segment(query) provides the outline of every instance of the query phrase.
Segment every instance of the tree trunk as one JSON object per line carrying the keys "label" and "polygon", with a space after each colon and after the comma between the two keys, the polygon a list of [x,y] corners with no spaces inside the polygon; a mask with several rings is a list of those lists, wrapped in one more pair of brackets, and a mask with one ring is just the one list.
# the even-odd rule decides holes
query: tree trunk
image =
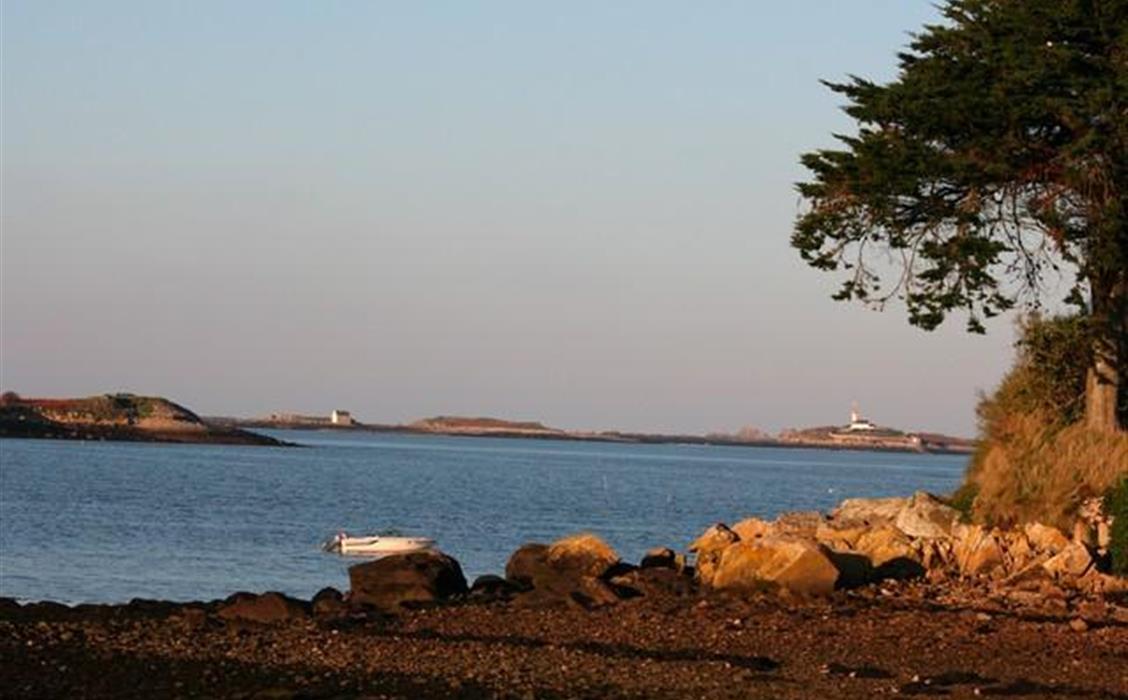
{"label": "tree trunk", "polygon": [[1096,359],[1093,366],[1088,369],[1086,384],[1085,422],[1089,428],[1102,431],[1116,431],[1120,426],[1118,413],[1120,376],[1116,369],[1100,359]]}
{"label": "tree trunk", "polygon": [[1096,280],[1091,281],[1093,330],[1092,361],[1086,377],[1085,411],[1085,423],[1089,428],[1102,431],[1114,431],[1125,428],[1124,421],[1126,411],[1123,403],[1125,399],[1125,362],[1128,357],[1128,276],[1121,271],[1114,274],[1113,279],[1102,284]]}

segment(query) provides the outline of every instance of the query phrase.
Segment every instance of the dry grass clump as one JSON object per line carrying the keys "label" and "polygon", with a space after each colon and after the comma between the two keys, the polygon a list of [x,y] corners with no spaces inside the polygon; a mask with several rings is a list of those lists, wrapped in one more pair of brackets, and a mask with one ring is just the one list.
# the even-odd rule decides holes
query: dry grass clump
{"label": "dry grass clump", "polygon": [[972,507],[973,520],[994,524],[1038,521],[1069,529],[1077,507],[1086,498],[1104,495],[1128,470],[1128,434],[1093,431],[1079,423],[1058,429],[1036,414],[1019,414],[1007,417],[1005,432],[999,429],[994,439],[984,444],[969,480],[978,489]]}
{"label": "dry grass clump", "polygon": [[1023,321],[1015,364],[992,395],[982,397],[978,407],[981,443],[971,462],[965,483],[953,498],[977,522],[1003,525],[1036,520],[1068,529],[1078,506],[1085,498],[1104,495],[1128,470],[1128,432],[1110,433],[1090,430],[1081,424],[1089,343],[1085,319],[1076,316],[1044,319],[1035,317]]}

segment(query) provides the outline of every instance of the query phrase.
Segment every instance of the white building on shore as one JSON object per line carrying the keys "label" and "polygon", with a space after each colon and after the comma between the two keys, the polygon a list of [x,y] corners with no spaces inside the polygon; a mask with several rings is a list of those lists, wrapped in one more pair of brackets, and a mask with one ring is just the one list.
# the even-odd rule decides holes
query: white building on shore
{"label": "white building on shore", "polygon": [[869,420],[861,416],[858,410],[856,401],[852,406],[850,414],[850,423],[847,430],[851,432],[866,432],[876,430],[876,426]]}

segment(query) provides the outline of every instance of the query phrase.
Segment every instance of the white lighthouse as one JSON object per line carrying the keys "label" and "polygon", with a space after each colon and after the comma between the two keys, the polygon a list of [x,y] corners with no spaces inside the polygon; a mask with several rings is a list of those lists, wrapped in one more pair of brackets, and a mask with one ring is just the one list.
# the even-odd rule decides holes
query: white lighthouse
{"label": "white lighthouse", "polygon": [[870,421],[860,415],[857,403],[855,400],[852,405],[850,416],[850,424],[848,428],[849,431],[873,431],[877,427]]}

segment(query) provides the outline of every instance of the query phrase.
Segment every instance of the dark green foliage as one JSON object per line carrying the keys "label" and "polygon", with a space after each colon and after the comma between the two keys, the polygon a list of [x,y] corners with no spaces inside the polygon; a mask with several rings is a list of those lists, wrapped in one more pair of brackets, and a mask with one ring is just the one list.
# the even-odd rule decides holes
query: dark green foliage
{"label": "dark green foliage", "polygon": [[1034,315],[1024,319],[1021,324],[1014,365],[993,395],[982,398],[977,409],[984,438],[997,437],[996,425],[1008,416],[1038,413],[1049,426],[1063,427],[1079,421],[1083,416],[1086,371],[1089,360],[1089,340],[1087,318],[1077,315],[1045,318]]}
{"label": "dark green foliage", "polygon": [[1113,516],[1114,520],[1111,530],[1111,542],[1109,547],[1112,571],[1122,576],[1128,576],[1128,476],[1124,476],[1105,496],[1104,505],[1105,514]]}
{"label": "dark green foliage", "polygon": [[835,298],[881,304],[894,296],[905,300],[911,324],[933,330],[952,311],[966,311],[970,331],[983,332],[983,320],[1013,307],[1021,300],[1037,301],[1058,273],[1072,282],[1066,297],[1093,317],[1094,345],[1114,361],[1123,341],[1128,295],[1128,0],[949,0],[941,6],[946,22],[924,28],[899,57],[900,71],[896,81],[883,85],[857,77],[827,86],[847,99],[845,110],[858,124],[857,135],[837,137],[845,148],[807,153],[801,159],[813,177],[797,186],[809,207],[796,224],[791,243],[808,263],[818,269],[845,271],[846,278]]}
{"label": "dark green foliage", "polygon": [[973,510],[975,499],[978,494],[979,488],[975,483],[967,482],[960,486],[952,495],[948,500],[948,504],[960,513],[961,522],[968,523],[972,522],[973,518]]}

